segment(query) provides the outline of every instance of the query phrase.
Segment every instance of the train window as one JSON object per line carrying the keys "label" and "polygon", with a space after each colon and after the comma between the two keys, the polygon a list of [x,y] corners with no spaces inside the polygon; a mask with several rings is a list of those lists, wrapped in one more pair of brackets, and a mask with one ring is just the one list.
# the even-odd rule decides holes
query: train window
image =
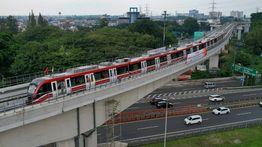
{"label": "train window", "polygon": [[171,54],[171,59],[173,59],[177,58],[177,53],[173,53],[175,54]]}
{"label": "train window", "polygon": [[141,63],[139,62],[140,63],[133,64],[129,66],[129,70],[132,71],[139,69],[141,69]]}
{"label": "train window", "polygon": [[193,48],[193,52],[197,51],[197,46],[194,46]]}
{"label": "train window", "polygon": [[121,67],[117,68],[117,73],[118,75],[123,74],[128,72],[128,67],[126,65],[125,67]]}
{"label": "train window", "polygon": [[160,56],[160,61],[161,63],[167,61],[167,56],[162,56],[161,58]]}
{"label": "train window", "polygon": [[85,83],[85,81],[84,76],[81,76],[77,77],[71,78],[71,86],[74,86],[79,85]]}
{"label": "train window", "polygon": [[182,57],[183,56],[183,52],[182,51],[177,53],[178,55],[178,57]]}
{"label": "train window", "polygon": [[187,49],[186,52],[188,54],[192,53],[191,52],[190,49]]}
{"label": "train window", "polygon": [[210,42],[207,42],[207,46],[211,45],[210,44]]}
{"label": "train window", "polygon": [[56,84],[54,82],[53,85],[54,91],[56,91]]}
{"label": "train window", "polygon": [[150,59],[152,60],[147,60],[147,66],[155,65],[155,59]]}
{"label": "train window", "polygon": [[[38,95],[41,96],[52,91],[51,86],[51,84],[49,83],[45,83],[47,84],[43,84],[38,91]],[[55,83],[54,82],[54,84],[55,84]]]}
{"label": "train window", "polygon": [[98,72],[94,74],[96,80],[99,80],[104,79],[109,77],[108,70],[103,71],[99,72]]}

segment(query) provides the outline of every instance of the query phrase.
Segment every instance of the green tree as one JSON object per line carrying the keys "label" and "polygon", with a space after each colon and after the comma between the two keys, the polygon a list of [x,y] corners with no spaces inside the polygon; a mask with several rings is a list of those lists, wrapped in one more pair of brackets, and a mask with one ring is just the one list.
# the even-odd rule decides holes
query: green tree
{"label": "green tree", "polygon": [[162,38],[163,32],[163,31],[162,27],[155,22],[151,20],[146,20],[142,19],[144,20],[140,20],[134,21],[136,22],[132,24],[127,28],[132,32],[139,32],[137,33],[152,35],[157,38]]}
{"label": "green tree", "polygon": [[10,33],[15,34],[18,32],[18,28],[17,21],[15,18],[16,17],[11,16],[6,17],[8,18],[1,18],[0,21],[0,31],[2,32],[6,32]]}
{"label": "green tree", "polygon": [[40,12],[39,14],[38,19],[37,23],[38,21],[38,25],[43,26],[49,25],[48,24],[47,20],[45,20],[42,16]]}
{"label": "green tree", "polygon": [[15,52],[14,49],[15,45],[15,41],[14,40],[13,35],[9,34],[10,33],[5,33],[1,32],[0,35],[0,74],[3,75],[7,75],[9,70],[10,65],[13,61],[14,56]]}
{"label": "green tree", "polygon": [[186,18],[184,21],[184,23],[182,27],[183,27],[183,30],[184,32],[190,34],[188,35],[193,35],[194,32],[199,30],[199,24],[198,24],[196,19],[189,17],[190,18]]}
{"label": "green tree", "polygon": [[110,21],[106,18],[101,18],[99,24],[100,28],[107,27],[109,22]]}
{"label": "green tree", "polygon": [[36,26],[36,20],[32,9],[30,14],[29,12],[29,17],[27,26],[28,28]]}

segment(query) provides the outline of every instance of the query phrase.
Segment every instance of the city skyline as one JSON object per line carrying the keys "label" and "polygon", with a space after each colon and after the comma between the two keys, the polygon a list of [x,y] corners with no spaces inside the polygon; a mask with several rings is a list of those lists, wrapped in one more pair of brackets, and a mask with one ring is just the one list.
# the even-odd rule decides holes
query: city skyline
{"label": "city skyline", "polygon": [[[64,15],[99,15],[103,14],[116,15],[122,15],[126,13],[129,9],[129,7],[136,7],[141,8],[142,12],[144,13],[148,12],[149,15],[161,15],[165,9],[169,14],[174,15],[178,12],[179,13],[188,13],[189,10],[196,9],[201,13],[209,14],[207,13],[211,11],[211,4],[213,0],[183,0],[185,1],[177,0],[167,0],[163,1],[147,0],[121,0],[123,1],[113,0],[109,1],[103,0],[98,0],[94,1],[88,0],[52,0],[54,1],[48,0],[43,1],[35,0],[20,1],[10,0],[2,0],[0,7],[0,16],[15,15],[28,15],[31,10],[33,10],[35,14],[38,14],[39,12],[44,15],[58,15],[58,12],[60,12]],[[232,0],[216,0],[215,11],[222,11],[223,15],[230,16],[230,11],[234,10],[243,11],[245,16],[250,14],[262,10],[262,0],[248,0],[250,1],[242,0],[238,0],[237,2]],[[148,11],[146,11],[146,6],[147,8]]]}

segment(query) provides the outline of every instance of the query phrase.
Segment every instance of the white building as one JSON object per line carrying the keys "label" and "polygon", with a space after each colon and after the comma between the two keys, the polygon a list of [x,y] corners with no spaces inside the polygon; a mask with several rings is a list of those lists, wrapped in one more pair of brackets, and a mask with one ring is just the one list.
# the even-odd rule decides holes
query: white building
{"label": "white building", "polygon": [[244,14],[243,16],[243,11],[232,11],[230,12],[230,16],[231,16],[235,18],[243,18]]}

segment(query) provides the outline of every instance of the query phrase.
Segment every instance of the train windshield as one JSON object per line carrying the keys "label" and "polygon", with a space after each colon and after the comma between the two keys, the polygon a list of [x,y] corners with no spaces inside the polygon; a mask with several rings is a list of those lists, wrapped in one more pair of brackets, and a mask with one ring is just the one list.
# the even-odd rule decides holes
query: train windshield
{"label": "train windshield", "polygon": [[37,87],[35,84],[31,83],[29,86],[28,91],[28,93],[33,94]]}
{"label": "train windshield", "polygon": [[28,93],[31,94],[33,94],[39,84],[43,81],[45,80],[43,79],[34,79],[30,84],[28,89]]}

